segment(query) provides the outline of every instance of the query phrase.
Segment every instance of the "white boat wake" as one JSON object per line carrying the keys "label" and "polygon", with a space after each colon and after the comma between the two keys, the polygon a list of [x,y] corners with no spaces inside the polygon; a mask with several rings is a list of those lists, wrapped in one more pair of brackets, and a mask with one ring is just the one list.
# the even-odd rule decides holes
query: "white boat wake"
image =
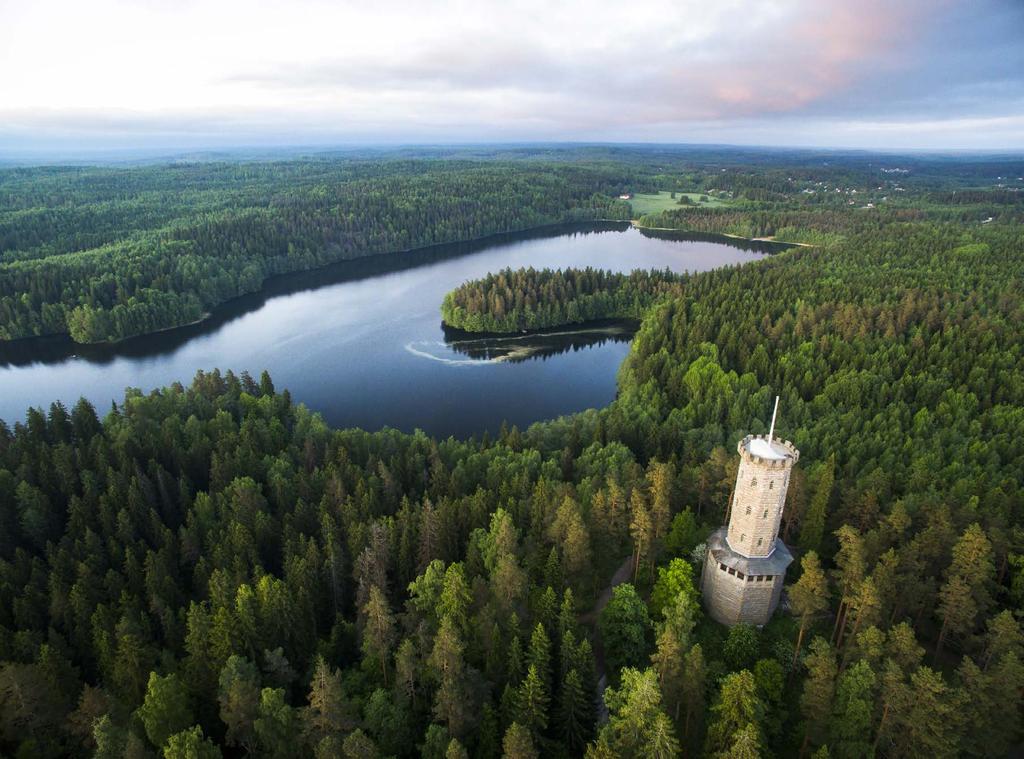
{"label": "white boat wake", "polygon": [[438,341],[418,341],[409,343],[404,346],[406,351],[416,356],[436,361],[447,365],[456,366],[482,366],[492,364],[502,363],[508,360],[508,356],[502,356],[485,359],[456,359],[437,355],[421,349],[415,346],[435,346],[443,348],[447,348],[445,343]]}

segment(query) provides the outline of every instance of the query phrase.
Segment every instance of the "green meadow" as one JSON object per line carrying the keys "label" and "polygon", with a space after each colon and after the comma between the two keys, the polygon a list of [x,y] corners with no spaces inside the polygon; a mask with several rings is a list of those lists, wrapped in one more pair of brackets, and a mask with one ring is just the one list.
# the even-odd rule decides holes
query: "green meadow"
{"label": "green meadow", "polygon": [[638,218],[644,215],[665,211],[680,207],[679,198],[685,196],[689,198],[695,206],[710,207],[720,207],[730,205],[730,201],[694,192],[688,193],[676,192],[673,199],[671,191],[663,191],[653,194],[636,194],[630,201],[633,211],[633,217]]}

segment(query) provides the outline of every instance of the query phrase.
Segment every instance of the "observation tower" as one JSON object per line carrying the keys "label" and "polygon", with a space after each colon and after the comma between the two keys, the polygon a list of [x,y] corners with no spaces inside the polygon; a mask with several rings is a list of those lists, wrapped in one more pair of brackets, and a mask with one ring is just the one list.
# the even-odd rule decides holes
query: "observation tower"
{"label": "observation tower", "polygon": [[763,625],[770,619],[780,600],[786,569],[794,558],[778,535],[792,468],[799,458],[799,452],[791,442],[775,439],[774,432],[779,400],[777,396],[768,435],[748,435],[737,444],[740,460],[734,492],[729,509],[728,524],[712,533],[707,542],[708,549],[702,573],[702,593],[708,613],[718,622],[729,625],[740,623]]}

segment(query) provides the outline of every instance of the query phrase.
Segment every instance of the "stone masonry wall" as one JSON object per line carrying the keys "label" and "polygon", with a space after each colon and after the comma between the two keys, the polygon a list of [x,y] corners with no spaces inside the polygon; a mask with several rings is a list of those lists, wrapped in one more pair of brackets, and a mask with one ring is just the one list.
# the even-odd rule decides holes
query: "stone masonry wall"
{"label": "stone masonry wall", "polygon": [[729,625],[740,623],[764,625],[771,617],[780,597],[785,575],[778,575],[769,580],[756,581],[748,576],[741,578],[737,575],[721,569],[718,562],[709,554],[706,561],[702,578],[702,590],[709,615],[718,622]]}
{"label": "stone masonry wall", "polygon": [[741,457],[729,521],[728,542],[732,549],[747,556],[766,556],[771,552],[778,533],[793,463],[793,459],[771,460],[753,456],[746,452],[743,441],[740,448]]}

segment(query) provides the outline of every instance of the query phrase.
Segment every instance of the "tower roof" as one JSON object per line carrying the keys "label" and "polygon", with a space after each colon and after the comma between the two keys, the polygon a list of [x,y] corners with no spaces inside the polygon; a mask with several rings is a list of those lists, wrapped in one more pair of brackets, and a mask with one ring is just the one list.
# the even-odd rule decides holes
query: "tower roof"
{"label": "tower roof", "polygon": [[789,452],[776,441],[770,441],[761,437],[755,437],[748,440],[747,449],[751,454],[765,459],[774,460],[784,460]]}
{"label": "tower roof", "polygon": [[729,544],[727,538],[728,527],[722,527],[712,533],[707,540],[708,553],[713,556],[715,560],[747,575],[770,575],[783,574],[788,566],[793,562],[793,557],[786,545],[778,538],[774,541],[773,550],[766,556],[748,556],[735,551]]}
{"label": "tower roof", "polygon": [[799,458],[799,452],[791,441],[774,438],[770,439],[763,435],[749,435],[739,441],[737,448],[740,455],[755,463],[772,467],[784,467],[794,464]]}

